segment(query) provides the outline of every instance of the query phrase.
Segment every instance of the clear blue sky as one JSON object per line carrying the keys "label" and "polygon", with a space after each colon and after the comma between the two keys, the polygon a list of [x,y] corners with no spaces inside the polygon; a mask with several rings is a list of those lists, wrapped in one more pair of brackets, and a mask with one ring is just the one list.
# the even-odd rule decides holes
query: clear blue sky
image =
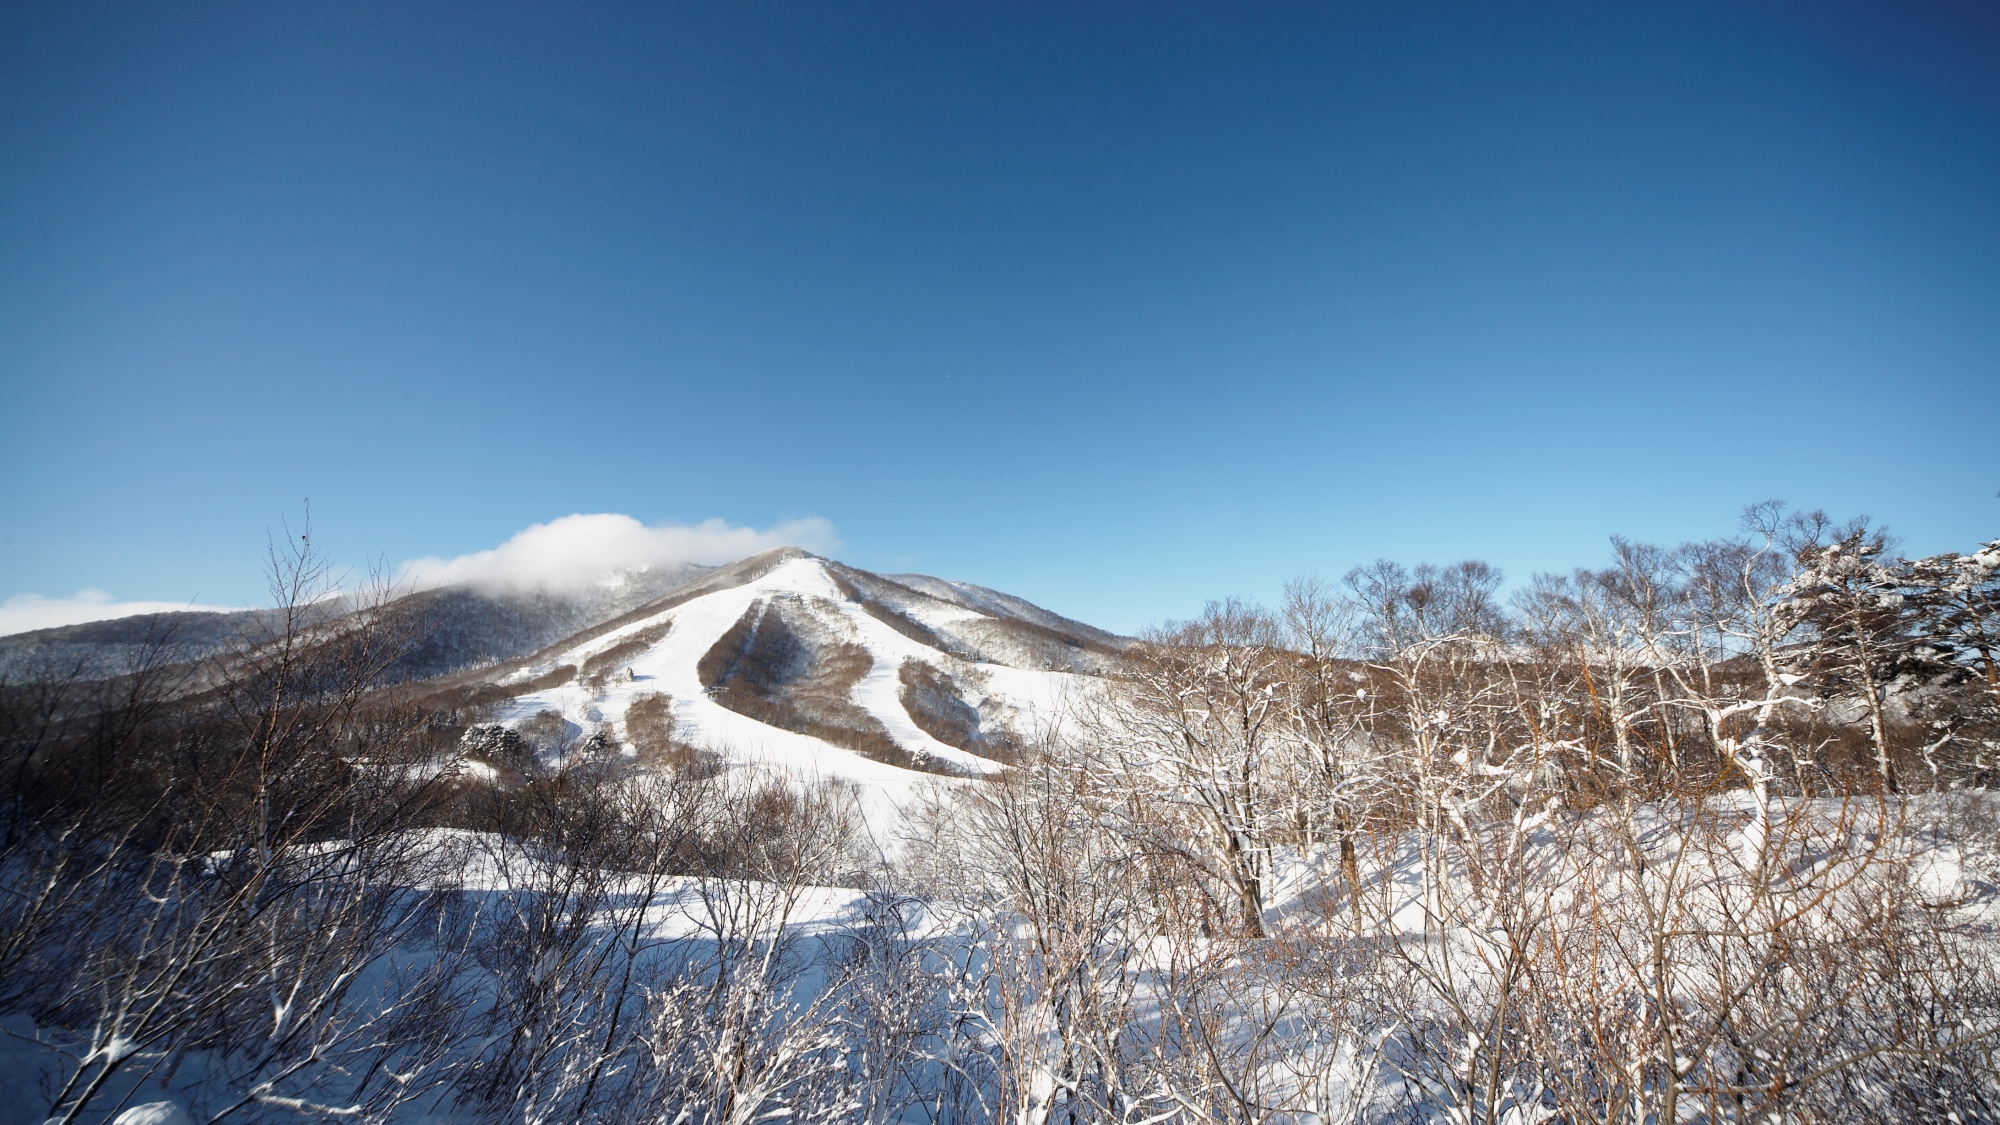
{"label": "clear blue sky", "polygon": [[1993,5],[958,5],[8,4],[0,35],[0,596],[100,587],[121,598],[256,601],[264,532],[310,496],[322,541],[347,559],[461,555],[568,512],[624,512],[646,522],[831,520],[851,564],[977,580],[1115,629],[1188,614],[1213,595],[1272,596],[1285,577],[1369,561],[1487,557],[1514,577],[1601,560],[1609,533],[1671,541],[1728,532],[1741,505],[1770,496],[1884,520],[1920,552],[2000,535],[2000,9]]}

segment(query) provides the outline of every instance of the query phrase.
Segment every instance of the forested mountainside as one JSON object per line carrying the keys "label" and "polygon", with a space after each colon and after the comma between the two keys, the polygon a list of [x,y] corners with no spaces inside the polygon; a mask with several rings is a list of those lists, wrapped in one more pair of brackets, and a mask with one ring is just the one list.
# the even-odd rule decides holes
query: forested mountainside
{"label": "forested mountainside", "polygon": [[[413,639],[391,673],[398,679],[420,679],[515,658],[653,601],[711,569],[691,563],[620,573],[582,591],[498,590],[463,584],[405,593],[393,601],[393,611],[411,617]],[[188,612],[147,614],[34,631],[0,637],[0,677],[12,682],[81,673],[92,676],[118,675],[140,654],[154,654],[163,645],[179,658],[198,659],[250,642],[272,626],[268,611],[248,610],[237,613]],[[351,597],[334,596],[316,610],[330,620],[353,609]]]}

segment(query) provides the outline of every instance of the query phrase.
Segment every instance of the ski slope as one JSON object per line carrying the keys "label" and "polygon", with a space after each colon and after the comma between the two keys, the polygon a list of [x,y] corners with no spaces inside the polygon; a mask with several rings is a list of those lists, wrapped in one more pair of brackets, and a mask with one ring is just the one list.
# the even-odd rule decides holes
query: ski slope
{"label": "ski slope", "polygon": [[[714,751],[731,765],[760,765],[802,780],[841,781],[855,786],[872,835],[886,841],[917,787],[951,781],[882,763],[814,737],[775,727],[721,706],[708,695],[697,668],[704,654],[754,605],[781,597],[802,599],[819,623],[868,651],[874,666],[852,691],[853,701],[882,724],[897,744],[914,755],[938,760],[964,776],[987,776],[1004,768],[999,763],[940,741],[919,728],[901,704],[899,670],[907,658],[940,667],[969,666],[977,674],[961,679],[975,707],[991,696],[1014,712],[1016,733],[1031,739],[1054,723],[1091,678],[1080,674],[960,660],[910,637],[873,616],[843,590],[821,558],[806,556],[789,559],[749,583],[708,593],[571,647],[554,650],[512,678],[523,682],[563,665],[577,666],[644,633],[666,627],[665,636],[625,662],[631,676],[615,675],[597,690],[579,681],[515,697],[498,718],[515,725],[543,711],[555,711],[581,731],[604,729],[625,742],[625,716],[634,698],[651,692],[671,695],[677,739]],[[920,594],[901,610],[927,626],[945,626],[992,615]]]}

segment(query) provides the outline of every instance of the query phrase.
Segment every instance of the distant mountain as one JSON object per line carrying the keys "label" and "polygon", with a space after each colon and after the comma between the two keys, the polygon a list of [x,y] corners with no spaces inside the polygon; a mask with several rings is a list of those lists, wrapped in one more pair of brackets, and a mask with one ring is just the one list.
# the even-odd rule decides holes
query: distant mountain
{"label": "distant mountain", "polygon": [[265,615],[260,611],[229,613],[203,612],[150,613],[0,636],[0,682],[13,683],[113,676],[128,670],[149,651],[165,644],[174,658],[193,659],[224,649],[258,625]]}
{"label": "distant mountain", "polygon": [[[394,675],[401,680],[423,679],[518,657],[652,602],[715,568],[688,564],[619,573],[582,592],[494,591],[464,585],[419,591],[399,598],[395,607],[412,615],[420,639],[398,664]],[[120,674],[151,646],[166,642],[181,659],[197,659],[261,634],[270,611],[251,610],[234,613],[194,612],[153,613],[0,636],[0,678],[10,682],[61,677],[76,673],[94,677]],[[346,605],[337,602],[328,608],[336,616]]]}

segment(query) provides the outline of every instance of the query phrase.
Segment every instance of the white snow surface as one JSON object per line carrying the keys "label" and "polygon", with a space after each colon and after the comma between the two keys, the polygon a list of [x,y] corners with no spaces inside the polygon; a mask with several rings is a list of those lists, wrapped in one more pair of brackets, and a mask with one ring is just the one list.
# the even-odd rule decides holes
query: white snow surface
{"label": "white snow surface", "polygon": [[[1003,768],[999,763],[941,742],[919,728],[901,704],[899,672],[904,659],[914,658],[946,670],[954,666],[973,669],[977,676],[960,678],[969,692],[983,691],[1013,709],[1019,734],[1031,738],[1059,720],[1067,700],[1086,688],[1088,676],[962,661],[898,632],[846,597],[819,557],[792,558],[745,585],[704,595],[559,652],[514,678],[523,681],[565,664],[578,665],[648,630],[670,622],[666,636],[627,662],[633,677],[615,675],[598,691],[576,682],[515,697],[500,714],[501,722],[515,725],[548,709],[583,731],[605,728],[623,740],[625,712],[638,695],[658,692],[672,696],[677,739],[718,752],[728,764],[757,764],[803,780],[831,780],[853,784],[872,836],[886,842],[916,786],[939,779],[873,760],[817,738],[777,728],[720,706],[707,695],[696,668],[701,658],[755,603],[783,595],[804,598],[824,623],[831,623],[872,656],[873,668],[853,690],[854,702],[882,723],[895,743],[917,756],[934,758],[969,776],[989,775]],[[989,616],[972,609],[935,601],[910,608],[910,616],[929,625]]]}

